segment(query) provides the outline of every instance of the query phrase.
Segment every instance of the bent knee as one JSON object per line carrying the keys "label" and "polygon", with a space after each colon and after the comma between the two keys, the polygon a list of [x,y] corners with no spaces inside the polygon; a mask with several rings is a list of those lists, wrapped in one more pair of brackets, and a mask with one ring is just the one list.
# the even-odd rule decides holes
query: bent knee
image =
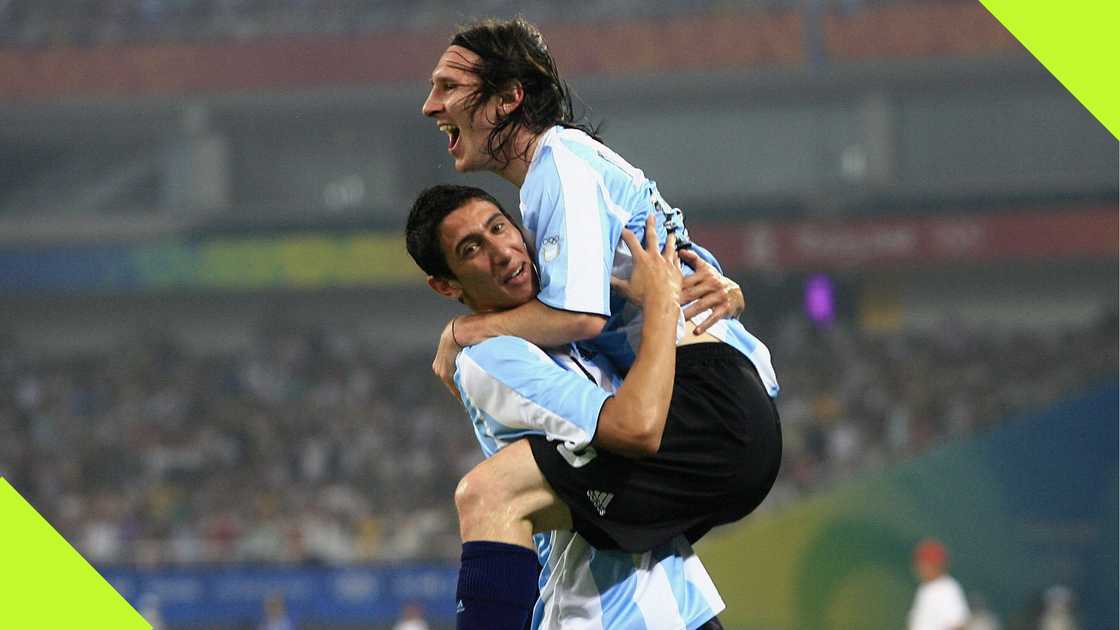
{"label": "bent knee", "polygon": [[500,506],[507,506],[517,498],[509,476],[502,474],[491,465],[492,460],[485,460],[461,478],[456,487],[454,497],[456,507],[461,515],[493,510]]}
{"label": "bent knee", "polygon": [[490,484],[488,475],[476,468],[464,475],[457,484],[454,494],[454,500],[456,508],[461,515],[483,509],[485,500],[489,492],[488,488]]}
{"label": "bent knee", "polygon": [[[548,484],[535,468],[528,468],[536,465],[531,461],[527,462],[509,458],[500,460],[495,458],[482,462],[463,477],[456,486],[454,500],[461,522],[483,519],[490,520],[496,518],[517,520],[532,518],[536,521],[539,517],[552,523],[556,517],[543,515],[542,511],[553,508],[560,502]],[[562,506],[566,514],[566,506]]]}

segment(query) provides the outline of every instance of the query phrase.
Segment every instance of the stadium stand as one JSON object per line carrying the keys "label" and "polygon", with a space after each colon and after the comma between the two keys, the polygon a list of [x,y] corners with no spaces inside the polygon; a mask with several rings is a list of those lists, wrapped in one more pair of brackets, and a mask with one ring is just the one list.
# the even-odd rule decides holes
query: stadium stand
{"label": "stadium stand", "polygon": [[[464,415],[428,371],[428,353],[390,357],[342,332],[315,334],[263,327],[256,349],[248,354],[193,356],[167,338],[148,336],[111,353],[44,360],[6,346],[0,366],[0,432],[13,437],[0,443],[0,470],[88,558],[96,563],[150,565],[231,562],[352,564],[376,560],[451,558],[458,550],[451,494],[457,479],[480,459]],[[1021,412],[1039,408],[1116,373],[1117,324],[1114,312],[1093,326],[1044,334],[968,329],[949,321],[933,331],[878,335],[862,333],[847,323],[821,329],[790,317],[771,344],[784,385],[780,402],[786,441],[784,472],[766,507],[774,508],[847,478],[905,460],[948,441],[965,439]]]}
{"label": "stadium stand", "polygon": [[[352,0],[286,0],[281,3],[257,0],[73,0],[45,3],[28,0],[7,0],[0,4],[0,44],[19,47],[56,46],[92,46],[108,44],[189,41],[241,40],[298,35],[348,34],[421,28],[458,23],[466,16],[462,4],[440,0],[417,2],[390,0],[363,2]],[[728,13],[801,5],[793,0],[755,0],[745,3],[724,0],[641,2],[635,0],[583,2],[578,12],[564,10],[560,4],[543,0],[524,2],[492,0],[471,6],[472,13],[507,17],[521,13],[532,19],[554,23],[625,20],[705,13]],[[820,7],[844,14],[854,13],[868,5],[891,4],[880,0],[823,0]]]}

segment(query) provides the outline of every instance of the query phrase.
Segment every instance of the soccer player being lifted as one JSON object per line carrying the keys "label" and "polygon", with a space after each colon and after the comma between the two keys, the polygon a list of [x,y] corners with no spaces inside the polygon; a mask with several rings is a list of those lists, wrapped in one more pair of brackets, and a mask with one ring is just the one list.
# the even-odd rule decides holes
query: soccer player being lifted
{"label": "soccer player being lifted", "polygon": [[[511,311],[461,317],[444,328],[432,369],[451,388],[455,357],[461,347],[498,335],[517,335],[544,346],[586,340],[585,347],[606,354],[622,371],[628,368],[639,340],[640,316],[632,309],[626,312],[623,299],[610,291],[611,276],[626,277],[628,260],[621,244],[621,229],[629,228],[642,239],[646,215],[656,214],[659,243],[669,231],[675,232],[682,259],[698,272],[718,265],[713,255],[689,240],[681,212],[664,201],[654,182],[602,143],[589,125],[574,121],[570,96],[540,33],[533,25],[519,19],[507,21],[486,21],[458,32],[432,72],[430,92],[421,109],[449,137],[448,151],[458,172],[491,171],[518,187],[523,223],[534,250],[542,280],[539,298]],[[743,359],[736,362],[762,378],[770,395],[777,396],[778,386],[767,348],[734,318],[742,310],[741,293],[729,282],[722,293],[698,283],[712,274],[696,274],[685,278],[685,300],[695,300],[684,311],[692,341],[708,341],[736,349]]]}

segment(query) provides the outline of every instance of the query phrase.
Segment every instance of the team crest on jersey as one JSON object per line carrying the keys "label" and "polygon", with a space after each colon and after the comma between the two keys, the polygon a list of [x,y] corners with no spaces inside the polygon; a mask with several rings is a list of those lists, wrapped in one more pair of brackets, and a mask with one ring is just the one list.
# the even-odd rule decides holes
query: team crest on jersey
{"label": "team crest on jersey", "polygon": [[546,263],[553,261],[559,255],[561,247],[561,240],[560,236],[551,236],[544,239],[541,245],[540,252],[541,260]]}
{"label": "team crest on jersey", "polygon": [[613,493],[592,490],[588,490],[587,495],[600,516],[604,516],[608,505],[614,497]]}

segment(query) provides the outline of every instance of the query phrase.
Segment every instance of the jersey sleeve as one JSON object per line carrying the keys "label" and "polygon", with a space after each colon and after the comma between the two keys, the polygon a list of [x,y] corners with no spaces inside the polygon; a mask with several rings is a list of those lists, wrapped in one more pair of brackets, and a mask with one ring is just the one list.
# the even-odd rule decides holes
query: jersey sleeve
{"label": "jersey sleeve", "polygon": [[541,286],[538,299],[547,305],[557,309],[610,316],[610,278],[616,245],[621,237],[622,222],[612,213],[610,201],[604,194],[597,174],[577,158],[565,156],[562,151],[552,150],[542,156],[524,198],[533,216],[532,231]]}
{"label": "jersey sleeve", "polygon": [[553,440],[563,441],[569,449],[578,450],[588,446],[594,437],[601,407],[611,395],[584,376],[562,368],[537,346],[517,337],[497,337],[463,350],[457,362],[456,382],[466,405],[475,407],[510,437],[518,437],[527,433],[540,433]]}

